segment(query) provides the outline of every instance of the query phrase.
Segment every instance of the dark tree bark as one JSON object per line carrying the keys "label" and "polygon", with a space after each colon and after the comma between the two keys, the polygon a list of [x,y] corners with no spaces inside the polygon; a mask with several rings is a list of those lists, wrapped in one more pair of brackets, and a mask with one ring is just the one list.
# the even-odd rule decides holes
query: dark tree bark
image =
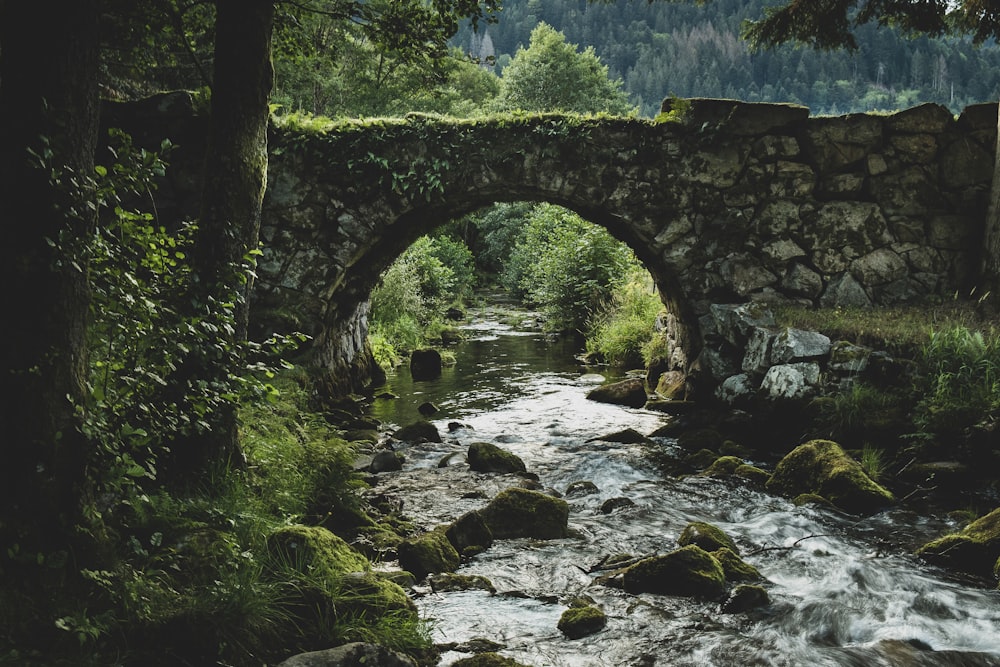
{"label": "dark tree bark", "polygon": [[[215,55],[209,139],[206,154],[200,217],[193,257],[198,283],[193,300],[203,316],[227,303],[235,303],[235,325],[231,331],[220,330],[218,345],[232,349],[247,337],[249,295],[254,274],[241,266],[248,252],[257,249],[263,196],[266,185],[268,105],[273,79],[271,53],[274,7],[272,0],[217,0]],[[209,419],[210,431],[186,444],[173,462],[171,476],[195,474],[216,463],[237,463],[241,458],[237,436],[235,404],[222,405]],[[207,356],[186,374],[208,382],[224,382],[239,361],[230,355]]]}
{"label": "dark tree bark", "polygon": [[96,221],[91,183],[98,126],[97,64],[98,4],[95,0],[67,2],[0,2],[0,234],[0,316],[4,322],[0,363],[0,533],[23,551],[67,550],[86,493],[86,442],[79,430],[75,407],[85,403],[87,363],[86,339],[90,300],[85,245]]}

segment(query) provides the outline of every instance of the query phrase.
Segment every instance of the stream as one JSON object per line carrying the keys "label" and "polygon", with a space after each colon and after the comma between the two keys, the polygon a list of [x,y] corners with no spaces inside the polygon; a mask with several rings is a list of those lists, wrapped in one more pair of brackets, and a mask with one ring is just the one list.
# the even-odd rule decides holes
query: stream
{"label": "stream", "polygon": [[[605,442],[599,436],[630,428],[649,434],[671,418],[662,413],[591,402],[584,395],[604,379],[575,360],[576,343],[540,333],[534,314],[487,306],[473,312],[464,332],[466,339],[453,348],[457,360],[435,381],[414,382],[404,367],[390,375],[386,388],[399,398],[376,400],[371,413],[389,428],[419,420],[418,405],[429,400],[441,409],[431,417],[445,442],[405,446],[403,471],[379,474],[378,490],[404,500],[404,514],[425,529],[449,523],[468,511],[482,508],[497,492],[518,482],[517,476],[473,473],[463,457],[471,442],[489,441],[517,454],[545,488],[563,493],[572,482],[586,480],[597,486],[597,494],[568,497],[570,537],[556,540],[503,540],[463,564],[457,573],[488,577],[496,591],[433,592],[425,583],[415,588],[415,601],[437,644],[461,644],[475,639],[496,642],[500,654],[531,666],[880,666],[1000,666],[1000,592],[924,564],[910,554],[921,544],[959,526],[942,517],[921,516],[900,507],[865,519],[811,506],[801,507],[722,478],[664,478],[645,458],[642,445]],[[761,571],[772,604],[746,613],[723,614],[718,602],[651,594],[633,595],[597,583],[588,570],[612,554],[651,555],[672,551],[683,528],[692,520],[716,524],[735,540],[745,560]],[[570,598],[588,595],[608,616],[607,626],[598,633],[571,641],[555,627]],[[605,500],[626,496],[635,504],[606,514],[600,509]],[[448,649],[439,663],[446,666],[471,653]],[[666,438],[656,444],[669,449],[673,443]]]}

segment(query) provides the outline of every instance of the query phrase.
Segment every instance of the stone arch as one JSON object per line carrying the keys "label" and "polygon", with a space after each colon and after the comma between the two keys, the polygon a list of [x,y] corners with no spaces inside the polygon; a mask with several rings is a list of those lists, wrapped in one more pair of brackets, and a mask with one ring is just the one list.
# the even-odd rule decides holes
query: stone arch
{"label": "stone arch", "polygon": [[[575,211],[629,245],[653,275],[676,319],[677,369],[689,371],[705,341],[712,337],[711,304],[754,301],[789,302],[807,305],[895,303],[950,293],[969,284],[990,183],[996,105],[972,106],[956,120],[943,106],[925,105],[887,116],[861,115],[811,119],[805,107],[693,99],[668,121],[557,115],[520,115],[461,121],[414,115],[404,119],[344,122],[321,132],[277,131],[272,140],[270,177],[262,237],[266,245],[257,295],[257,313],[295,312],[301,319],[279,327],[312,329],[314,358],[332,395],[362,388],[373,370],[365,345],[368,296],[382,270],[416,238],[447,219],[497,201],[547,201]],[[701,362],[706,388],[720,379]]]}

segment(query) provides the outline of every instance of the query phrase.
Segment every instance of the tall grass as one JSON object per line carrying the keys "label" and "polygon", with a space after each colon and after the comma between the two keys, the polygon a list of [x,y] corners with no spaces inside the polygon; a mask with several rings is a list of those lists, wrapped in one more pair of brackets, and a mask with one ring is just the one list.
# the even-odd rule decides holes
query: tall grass
{"label": "tall grass", "polygon": [[650,275],[644,271],[635,271],[629,279],[615,288],[611,300],[590,319],[587,329],[586,348],[588,353],[600,355],[608,364],[621,367],[638,367],[647,361],[646,352],[655,348],[653,341],[657,337],[654,328],[656,317],[663,308],[663,304],[655,290]]}

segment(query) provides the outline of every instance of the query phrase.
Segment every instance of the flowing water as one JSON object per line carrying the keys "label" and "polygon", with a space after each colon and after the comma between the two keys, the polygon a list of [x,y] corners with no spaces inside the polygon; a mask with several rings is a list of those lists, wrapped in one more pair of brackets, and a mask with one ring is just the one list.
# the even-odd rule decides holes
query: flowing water
{"label": "flowing water", "polygon": [[[399,399],[377,399],[373,414],[388,425],[403,425],[418,419],[417,405],[430,400],[442,409],[432,417],[446,442],[406,446],[404,471],[380,474],[379,490],[404,500],[404,513],[428,530],[484,506],[492,495],[518,481],[514,476],[472,473],[463,458],[470,442],[490,441],[518,455],[546,488],[562,492],[574,481],[590,480],[600,492],[570,499],[570,538],[546,541],[522,539],[501,541],[462,565],[458,573],[488,577],[497,591],[434,592],[426,585],[417,587],[417,606],[431,624],[435,643],[452,645],[483,638],[501,645],[499,653],[531,666],[717,666],[1000,666],[1000,593],[981,582],[961,581],[910,556],[917,545],[957,527],[940,518],[924,517],[899,509],[862,519],[814,507],[795,507],[789,502],[718,478],[666,478],[647,462],[641,446],[606,442],[599,437],[628,427],[649,434],[670,418],[660,413],[586,401],[585,393],[602,380],[573,359],[574,341],[549,338],[532,327],[531,314],[521,314],[526,326],[503,324],[499,313],[484,308],[466,327],[467,340],[455,347],[456,363],[435,381],[413,382],[404,368],[389,378],[389,388]],[[635,595],[596,583],[594,567],[610,554],[650,555],[672,551],[683,528],[691,521],[713,522],[734,538],[744,558],[762,573],[772,604],[747,613],[723,614],[718,602],[649,594]],[[555,626],[574,596],[589,596],[609,616],[606,629],[582,639],[568,640]],[[626,496],[634,505],[606,514],[599,511],[604,500]],[[442,655],[443,666],[470,654],[451,649]]]}

